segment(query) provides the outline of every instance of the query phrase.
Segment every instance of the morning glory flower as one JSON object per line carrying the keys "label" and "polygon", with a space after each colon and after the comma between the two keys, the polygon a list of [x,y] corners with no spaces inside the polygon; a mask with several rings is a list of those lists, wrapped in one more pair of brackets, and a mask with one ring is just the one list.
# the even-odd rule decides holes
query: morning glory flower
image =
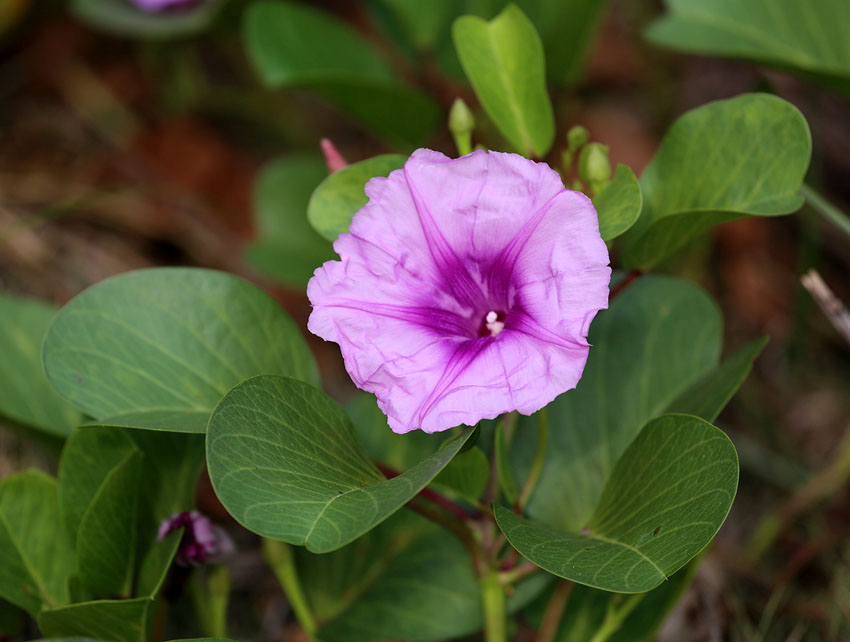
{"label": "morning glory flower", "polygon": [[369,202],[355,214],[348,233],[341,234],[333,245],[341,260],[327,262],[317,269],[307,288],[313,308],[308,325],[310,332],[340,345],[347,371],[358,388],[374,393],[394,432],[402,433],[417,429],[435,432],[513,411],[531,415],[565,391],[575,387],[583,372],[589,349],[586,336],[596,312],[607,307],[610,274],[608,250],[599,234],[597,215],[589,199],[579,192],[565,190],[560,176],[548,166],[514,154],[480,151],[455,159],[422,148],[413,153],[402,169],[369,181],[365,189]]}
{"label": "morning glory flower", "polygon": [[181,566],[198,565],[205,563],[217,563],[222,561],[233,552],[234,548],[233,542],[224,530],[217,526],[213,525],[207,517],[194,510],[178,513],[167,519],[163,520],[158,531],[157,539],[161,541],[170,533],[179,529],[185,528],[174,560]]}
{"label": "morning glory flower", "polygon": [[131,0],[132,4],[143,11],[148,12],[158,12],[173,8],[190,6],[198,3],[202,0]]}

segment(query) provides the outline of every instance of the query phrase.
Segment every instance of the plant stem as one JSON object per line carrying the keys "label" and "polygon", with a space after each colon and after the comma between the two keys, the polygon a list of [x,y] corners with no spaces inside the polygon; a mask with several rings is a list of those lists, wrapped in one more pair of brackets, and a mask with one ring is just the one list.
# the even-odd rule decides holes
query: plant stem
{"label": "plant stem", "polygon": [[850,235],[850,217],[832,204],[813,188],[807,184],[803,184],[800,189],[807,202],[812,209],[835,225],[848,235]]}
{"label": "plant stem", "polygon": [[545,407],[537,412],[538,424],[537,447],[530,471],[516,504],[517,512],[521,513],[534,490],[543,467],[548,437],[548,419]]}
{"label": "plant stem", "polygon": [[[473,517],[460,505],[434,490],[427,487],[419,492],[418,496],[429,501],[452,514],[459,519],[463,521],[469,520]],[[388,479],[398,476],[400,473],[393,468],[376,462],[376,466]]]}
{"label": "plant stem", "polygon": [[482,592],[485,642],[507,642],[506,629],[506,623],[505,592],[497,573],[490,571],[479,579]]}
{"label": "plant stem", "polygon": [[561,620],[574,584],[567,580],[561,580],[556,587],[547,605],[539,631],[536,638],[536,642],[554,642],[558,629]]}
{"label": "plant stem", "polygon": [[596,632],[590,642],[605,642],[616,632],[620,629],[625,619],[643,599],[646,594],[644,593],[630,595],[623,600],[609,606],[606,612],[605,618],[601,626]]}
{"label": "plant stem", "polygon": [[311,642],[316,642],[315,634],[316,628],[315,621],[301,586],[294,563],[291,547],[286,543],[264,538],[263,543],[263,553],[266,561],[275,573],[302,628]]}
{"label": "plant stem", "polygon": [[610,290],[609,297],[609,302],[620,294],[633,282],[642,275],[642,271],[638,270],[631,270],[619,283]]}
{"label": "plant stem", "polygon": [[523,579],[540,571],[540,568],[531,562],[525,562],[514,567],[500,572],[499,575],[500,582],[505,586],[511,585]]}

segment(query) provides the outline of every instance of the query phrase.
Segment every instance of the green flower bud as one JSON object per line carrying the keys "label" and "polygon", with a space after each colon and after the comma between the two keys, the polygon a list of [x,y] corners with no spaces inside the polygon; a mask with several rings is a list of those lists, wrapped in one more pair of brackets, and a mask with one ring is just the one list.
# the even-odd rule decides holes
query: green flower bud
{"label": "green flower bud", "polygon": [[472,151],[471,135],[475,125],[474,116],[462,98],[456,98],[450,110],[448,126],[455,140],[458,151],[461,156],[468,154]]}
{"label": "green flower bud", "polygon": [[583,148],[579,158],[578,170],[581,177],[588,186],[593,195],[598,194],[610,184],[612,169],[608,155],[609,147],[599,143],[589,143]]}
{"label": "green flower bud", "polygon": [[580,125],[575,125],[567,132],[567,140],[569,152],[574,154],[577,150],[587,143],[589,139],[589,135],[587,129]]}

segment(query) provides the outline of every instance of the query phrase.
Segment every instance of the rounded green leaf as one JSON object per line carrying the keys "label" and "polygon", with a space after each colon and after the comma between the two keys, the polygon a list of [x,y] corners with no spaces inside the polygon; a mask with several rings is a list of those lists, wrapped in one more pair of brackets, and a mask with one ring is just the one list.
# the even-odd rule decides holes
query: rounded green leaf
{"label": "rounded green leaf", "polygon": [[407,159],[406,155],[388,154],[374,157],[353,164],[328,176],[316,189],[309,200],[307,213],[310,223],[323,237],[334,242],[341,233],[347,232],[354,214],[368,202],[364,189],[365,185],[371,178],[388,175],[391,171],[401,168]]}
{"label": "rounded green leaf", "polygon": [[44,347],[44,364],[51,382],[62,395],[101,424],[183,432],[203,432],[211,410],[231,387],[256,374],[282,374],[316,383],[318,379],[315,363],[296,325],[275,301],[251,284],[231,275],[203,269],[159,268],[128,273],[107,280],[84,291],[62,309],[48,332]]}
{"label": "rounded green leaf", "polygon": [[555,131],[552,107],[546,88],[545,58],[542,44],[533,24],[517,6],[510,4],[490,22],[471,15],[459,17],[453,25],[453,38],[461,64],[487,114],[502,133],[519,153],[540,158],[545,156],[552,144]]}
{"label": "rounded green leaf", "polygon": [[600,234],[605,241],[610,240],[624,233],[633,225],[640,215],[642,206],[642,196],[640,186],[633,172],[628,166],[621,164],[616,169],[613,180],[604,190],[593,199],[593,204],[598,214]]}
{"label": "rounded green leaf", "polygon": [[794,212],[803,204],[803,198],[799,190],[808,167],[811,151],[811,138],[805,118],[793,105],[775,96],[764,94],[746,94],[735,98],[710,103],[682,115],[668,130],[656,155],[641,177],[644,205],[641,216],[623,239],[626,244],[623,260],[627,267],[646,269],[656,264],[714,226],[746,216],[772,216]]}
{"label": "rounded green leaf", "polygon": [[472,433],[470,428],[449,441],[434,454],[399,476],[386,480],[368,458],[355,437],[351,423],[342,408],[318,389],[290,378],[273,376],[258,376],[235,386],[222,400],[211,417],[207,435],[207,464],[214,489],[225,507],[243,526],[264,536],[307,547],[312,552],[325,552],[337,549],[373,528],[398,510],[428,484],[452,459]]}
{"label": "rounded green leaf", "polygon": [[[722,323],[719,310],[711,298],[697,286],[678,279],[649,275],[637,280],[612,301],[608,310],[600,312],[591,327],[589,341],[592,346],[582,378],[575,389],[560,396],[547,407],[550,428],[543,472],[527,507],[529,516],[561,528],[579,529],[585,525],[598,504],[599,498],[616,462],[644,425],[651,419],[665,412],[670,403],[714,368],[718,363],[722,342]],[[534,418],[521,418],[512,445],[513,460],[521,463],[516,478],[524,479],[534,453],[535,441],[517,437],[534,431]]]}
{"label": "rounded green leaf", "polygon": [[685,564],[709,543],[726,518],[736,492],[738,480],[738,461],[734,446],[724,433],[701,419],[685,415],[664,415],[648,423],[617,463],[591,519],[585,529],[565,532],[527,520],[502,507],[496,507],[497,522],[512,546],[525,557],[548,572],[581,584],[616,592],[635,593],[652,590]]}
{"label": "rounded green leaf", "polygon": [[646,32],[647,38],[653,43],[673,49],[707,55],[736,57],[797,71],[850,94],[850,50],[847,46],[847,35],[850,30],[850,5],[844,0],[821,0],[816,4],[802,3],[797,0],[761,0],[757,2],[742,2],[738,0],[667,0],[668,14],[652,24]]}
{"label": "rounded green leaf", "polygon": [[56,309],[41,302],[0,294],[0,380],[4,381],[0,389],[0,415],[18,423],[64,437],[82,420],[82,414],[58,396],[46,377],[41,359],[41,346],[48,328],[56,313]]}
{"label": "rounded green leaf", "polygon": [[94,28],[119,35],[140,38],[171,38],[188,36],[201,32],[210,25],[223,4],[223,0],[206,0],[197,6],[187,10],[152,13],[143,11],[126,0],[70,0],[70,9],[78,18]]}

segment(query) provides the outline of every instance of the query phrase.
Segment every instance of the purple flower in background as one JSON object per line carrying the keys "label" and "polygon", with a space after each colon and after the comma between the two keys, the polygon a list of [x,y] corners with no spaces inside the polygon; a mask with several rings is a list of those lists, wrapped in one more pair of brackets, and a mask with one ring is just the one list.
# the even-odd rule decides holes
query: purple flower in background
{"label": "purple flower in background", "polygon": [[168,9],[189,7],[198,4],[204,0],[130,0],[131,3],[141,10],[147,12],[160,12]]}
{"label": "purple flower in background", "polygon": [[213,525],[208,518],[195,511],[176,513],[170,518],[163,520],[158,531],[157,539],[162,541],[169,533],[185,527],[176,556],[176,562],[182,566],[197,565],[205,563],[217,563],[223,561],[234,549],[232,541],[225,531],[219,527]]}
{"label": "purple flower in background", "polygon": [[512,154],[478,151],[455,160],[423,148],[412,155],[402,169],[366,183],[369,202],[354,216],[349,233],[342,234],[333,245],[342,260],[327,262],[316,271],[307,288],[313,309],[308,326],[311,332],[340,345],[346,369],[357,386],[375,394],[394,432],[403,433],[417,428],[432,433],[515,410],[532,414],[578,383],[588,356],[587,331],[597,311],[607,307],[610,274],[608,251],[599,234],[597,216],[589,198],[578,192],[565,190],[559,175],[546,165]]}

